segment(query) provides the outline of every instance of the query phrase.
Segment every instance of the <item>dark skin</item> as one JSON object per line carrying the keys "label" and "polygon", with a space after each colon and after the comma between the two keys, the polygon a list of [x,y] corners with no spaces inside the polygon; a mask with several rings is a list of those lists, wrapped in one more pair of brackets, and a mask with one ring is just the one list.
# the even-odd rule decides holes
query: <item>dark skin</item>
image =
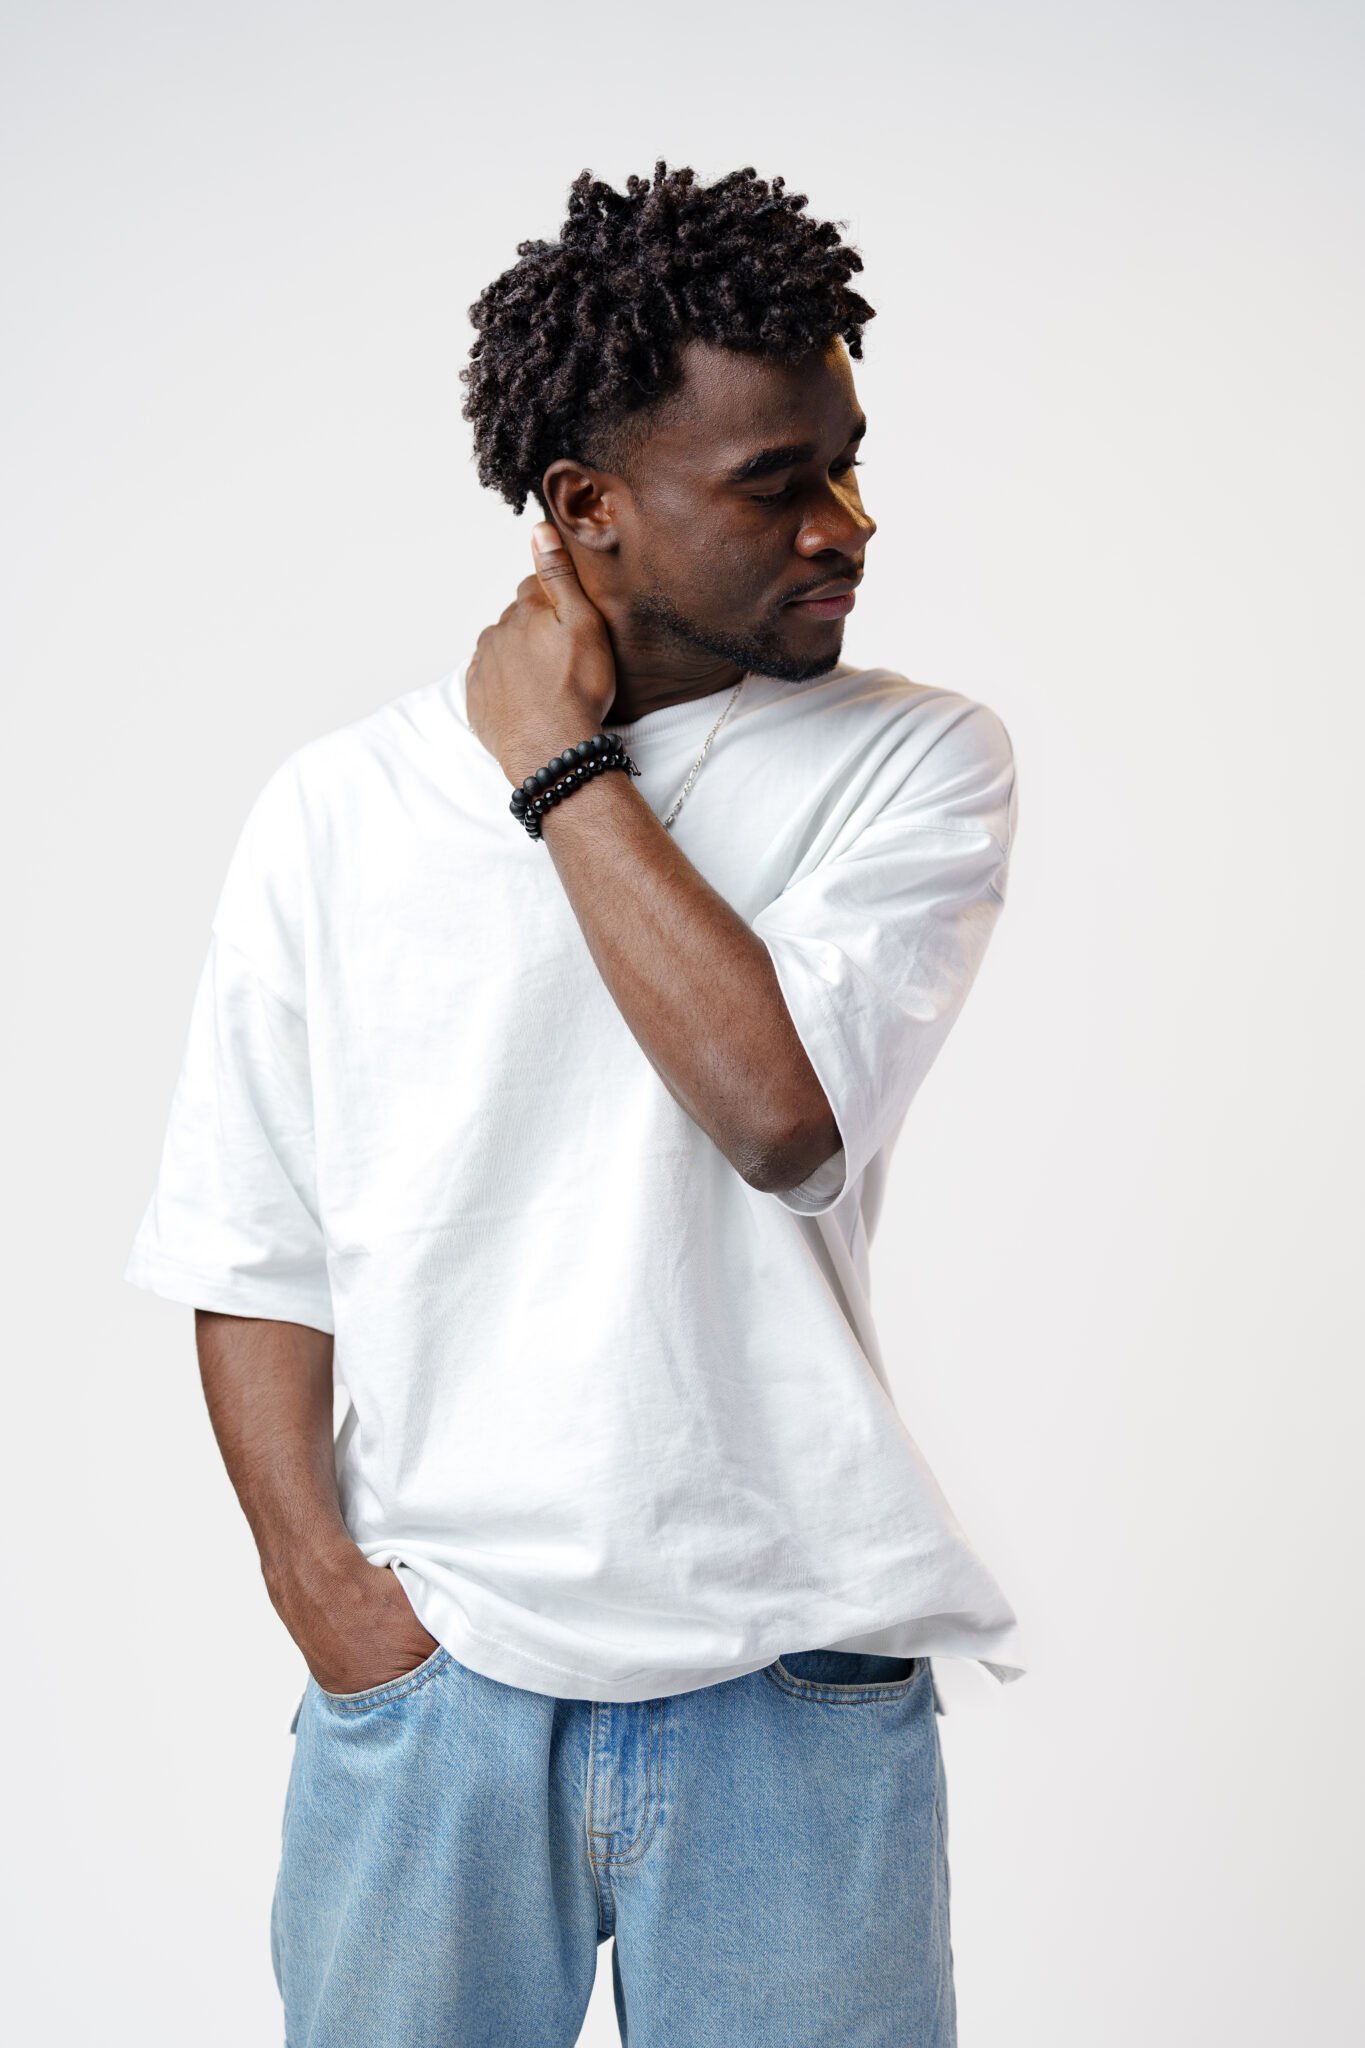
{"label": "dark skin", "polygon": [[[862,415],[846,349],[838,340],[793,368],[693,341],[682,350],[683,384],[651,417],[648,438],[630,462],[634,482],[563,458],[548,466],[541,489],[583,592],[603,618],[614,670],[611,716],[624,723],[650,710],[729,690],[748,669],[797,682],[827,674],[840,658],[844,624],[784,610],[781,601],[834,580],[857,580],[875,524],[862,505],[855,471]],[[810,458],[732,484],[728,471],[768,449],[809,446]],[[558,676],[526,680],[528,700]],[[518,691],[508,703],[509,720],[523,700]],[[535,595],[534,579],[526,579],[517,593]]]}
{"label": "dark skin", "polygon": [[219,1449],[256,1542],[266,1591],[318,1684],[330,1692],[356,1692],[400,1678],[432,1653],[437,1641],[422,1627],[395,1573],[371,1565],[349,1535],[339,1507],[334,1460],[333,1405],[333,1337],[309,1326],[195,1310],[195,1329],[202,1384]]}
{"label": "dark skin", "polygon": [[[628,479],[564,457],[542,475],[553,543],[496,624],[481,633],[468,675],[468,709],[474,731],[515,785],[577,736],[667,706],[714,695],[718,713],[741,676],[751,670],[800,683],[829,673],[841,657],[843,621],[789,608],[786,600],[859,578],[874,523],[863,510],[854,468],[861,415],[842,341],[790,367],[692,342],[684,351],[682,389],[654,410]],[[667,1089],[754,1188],[770,1192],[799,1184],[841,1145],[839,1129],[787,1011],[765,946],[686,857],[625,774],[606,774],[544,814],[544,841],[608,990]],[[372,1566],[350,1537],[339,1508],[334,1470],[332,1336],[306,1326],[196,1311],[196,1339],[211,1424],[257,1545],[268,1594],[323,1690],[356,1693],[401,1678],[435,1650],[394,1572]],[[798,449],[785,465],[737,482],[728,473],[764,449]]]}
{"label": "dark skin", "polygon": [[[500,620],[480,634],[466,685],[470,724],[514,784],[602,723],[714,694],[718,710],[747,669],[803,681],[827,674],[840,658],[844,620],[817,616],[786,600],[832,582],[857,582],[874,525],[861,504],[854,464],[862,418],[842,341],[792,367],[694,342],[683,352],[684,380],[631,466],[637,484],[562,458],[542,478],[555,539]],[[797,1186],[840,1147],[839,1128],[789,1015],[767,948],[681,851],[628,776],[608,773],[544,814],[542,835],[605,985],[664,1085],[752,1187],[769,1192]],[[736,483],[730,473],[763,449],[804,447],[805,458]]]}

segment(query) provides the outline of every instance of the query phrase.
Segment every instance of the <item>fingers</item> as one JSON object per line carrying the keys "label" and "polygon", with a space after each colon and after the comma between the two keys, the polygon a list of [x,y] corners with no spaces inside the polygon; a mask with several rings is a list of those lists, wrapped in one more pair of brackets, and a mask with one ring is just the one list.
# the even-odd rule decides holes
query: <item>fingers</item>
{"label": "fingers", "polygon": [[536,566],[536,575],[573,575],[573,564],[569,559],[569,551],[559,536],[559,527],[542,517],[530,530],[530,554]]}
{"label": "fingers", "polygon": [[531,537],[537,579],[543,595],[548,597],[562,621],[581,617],[587,602],[579,584],[572,559],[556,527],[551,522],[541,521],[532,528]]}

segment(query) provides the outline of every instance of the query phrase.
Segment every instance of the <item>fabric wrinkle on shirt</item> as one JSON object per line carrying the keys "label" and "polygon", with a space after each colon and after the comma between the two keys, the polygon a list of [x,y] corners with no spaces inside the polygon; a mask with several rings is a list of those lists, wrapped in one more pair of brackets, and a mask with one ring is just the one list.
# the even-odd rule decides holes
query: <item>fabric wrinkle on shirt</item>
{"label": "fabric wrinkle on shirt", "polygon": [[[755,1191],[665,1088],[602,982],[551,858],[509,815],[506,775],[465,722],[463,668],[304,744],[272,772],[247,813],[219,891],[152,1194],[128,1257],[126,1279],[177,1302],[334,1333],[334,1374],[349,1400],[336,1440],[337,1487],[347,1530],[373,1564],[394,1568],[425,1627],[459,1660],[492,1679],[562,1697],[642,1701],[740,1676],[804,1646],[974,1660],[1003,1683],[1026,1670],[1017,1621],[897,1413],[870,1307],[869,1256],[900,1125],[974,981],[1004,901],[1018,808],[1013,749],[1000,717],[970,697],[844,663],[806,684],[751,675],[672,829],[686,855],[762,939],[844,1142],[798,1189]],[[716,717],[710,696],[614,725],[641,770],[632,785],[662,818]]]}

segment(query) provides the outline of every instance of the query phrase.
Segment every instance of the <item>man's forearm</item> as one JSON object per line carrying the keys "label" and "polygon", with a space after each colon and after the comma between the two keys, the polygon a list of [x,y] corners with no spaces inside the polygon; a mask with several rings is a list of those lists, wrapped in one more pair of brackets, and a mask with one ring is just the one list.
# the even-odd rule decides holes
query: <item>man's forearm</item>
{"label": "man's forearm", "polygon": [[[601,976],[631,1030],[674,1098],[752,1185],[771,1189],[797,1185],[835,1152],[840,1144],[839,1129],[788,1011],[765,944],[690,862],[623,772],[604,773],[543,815],[542,835]],[[517,757],[540,762],[557,752],[546,734],[524,735]]]}
{"label": "man's forearm", "polygon": [[302,1578],[323,1581],[353,1566],[359,1554],[344,1524],[338,1500],[334,1459],[332,1336],[304,1325],[195,1310],[195,1335],[205,1399],[223,1460],[257,1545],[263,1574],[277,1606],[283,1589]]}
{"label": "man's forearm", "polygon": [[195,1310],[195,1332],[205,1396],[222,1456],[258,1547],[263,1575],[272,1603],[322,1686],[344,1694],[405,1676],[434,1644],[392,1572],[375,1569],[350,1535],[341,1516],[336,1480],[333,1420],[333,1338],[308,1326]]}

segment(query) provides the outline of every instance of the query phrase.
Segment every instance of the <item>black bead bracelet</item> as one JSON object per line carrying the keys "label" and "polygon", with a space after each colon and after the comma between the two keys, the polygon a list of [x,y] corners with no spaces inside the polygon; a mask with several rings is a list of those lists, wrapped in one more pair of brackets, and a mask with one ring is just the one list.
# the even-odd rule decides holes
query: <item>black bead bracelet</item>
{"label": "black bead bracelet", "polygon": [[542,838],[541,819],[547,810],[595,776],[610,769],[621,769],[638,777],[640,771],[617,736],[598,732],[588,739],[574,744],[526,779],[512,793],[508,809],[522,822],[530,838]]}

